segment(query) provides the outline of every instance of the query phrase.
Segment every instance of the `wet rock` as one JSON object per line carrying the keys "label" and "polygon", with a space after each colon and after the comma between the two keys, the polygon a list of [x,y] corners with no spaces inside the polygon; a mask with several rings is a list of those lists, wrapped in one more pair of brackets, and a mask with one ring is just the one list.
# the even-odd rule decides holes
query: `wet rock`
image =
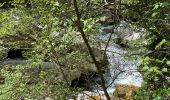
{"label": "wet rock", "polygon": [[88,87],[88,81],[91,81],[87,79],[89,78],[86,77],[89,77],[85,74],[81,74],[80,77],[76,78],[71,81],[71,87],[75,88],[80,87]]}
{"label": "wet rock", "polygon": [[105,26],[101,28],[101,30],[107,33],[113,33],[114,31],[113,26],[111,25],[109,26]]}

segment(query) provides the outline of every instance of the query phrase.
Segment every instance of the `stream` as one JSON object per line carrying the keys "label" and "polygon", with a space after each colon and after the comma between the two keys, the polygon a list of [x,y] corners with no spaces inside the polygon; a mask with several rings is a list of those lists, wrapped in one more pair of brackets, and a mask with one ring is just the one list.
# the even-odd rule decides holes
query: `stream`
{"label": "stream", "polygon": [[[108,66],[109,70],[106,76],[105,75],[107,89],[108,93],[113,93],[115,90],[115,84],[123,84],[132,85],[136,86],[141,87],[141,86],[143,82],[143,78],[139,71],[138,73],[138,67],[136,66],[140,65],[140,60],[139,56],[136,60],[128,59],[125,58],[125,54],[129,52],[130,51],[128,51],[119,45],[114,43],[115,42],[110,42],[108,46],[106,52],[108,58],[109,64]],[[130,29],[117,27],[119,28],[118,32],[128,33],[129,32],[134,33],[131,35],[135,35],[132,37],[138,37],[138,33],[137,33]],[[102,41],[104,41],[106,42],[109,37],[110,34],[104,32],[100,34],[98,38]],[[103,93],[102,89],[95,87],[94,90],[96,92]],[[111,26],[105,26],[107,27],[102,27],[103,30],[108,30],[112,28]],[[111,40],[113,40],[117,38],[117,35],[113,34]],[[105,44],[103,44],[101,49],[104,50],[105,48]],[[128,24],[124,22],[120,24]]]}

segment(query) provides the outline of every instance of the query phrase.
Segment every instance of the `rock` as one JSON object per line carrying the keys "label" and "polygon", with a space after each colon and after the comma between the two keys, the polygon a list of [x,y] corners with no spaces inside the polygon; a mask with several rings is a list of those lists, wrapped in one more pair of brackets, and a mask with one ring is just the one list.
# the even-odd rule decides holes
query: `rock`
{"label": "rock", "polygon": [[[70,78],[73,79],[71,83],[71,86],[76,88],[77,87],[83,87],[87,89],[87,88],[91,88],[87,86],[89,86],[89,85],[87,81],[93,80],[94,74],[98,73],[98,72],[95,65],[92,60],[90,55],[89,54],[85,44],[81,43],[77,44],[75,44],[68,47],[68,50],[69,54],[72,53],[74,54],[75,50],[76,51],[75,55],[73,55],[65,58],[67,58],[67,63],[66,61],[67,65],[65,66],[70,66],[70,69],[71,67],[73,71],[74,69],[77,74],[71,75],[72,76],[80,76],[78,77],[73,77],[76,79]],[[92,46],[92,49],[96,59],[98,62],[103,72],[104,73],[108,71],[107,67],[108,63],[107,58],[106,56],[103,60],[103,51],[99,50],[100,49],[94,48]]]}
{"label": "rock", "polygon": [[[95,92],[87,91],[83,91],[82,93],[78,94],[77,98],[75,99],[78,100],[107,100],[104,94],[103,93],[101,94]],[[114,96],[110,94],[110,96],[111,100],[123,100],[125,99]]]}
{"label": "rock", "polygon": [[[66,52],[68,52],[68,55],[73,52],[77,51],[79,52],[78,56],[69,56],[68,58],[66,54],[67,61],[67,65],[61,66],[58,65],[54,63],[48,62],[41,62],[41,64],[36,66],[40,66],[41,70],[50,71],[51,71],[55,70],[56,78],[62,81],[65,81],[65,78],[69,83],[71,85],[72,80],[77,79],[81,76],[81,74],[97,73],[97,70],[91,58],[88,53],[88,50],[87,50],[85,45],[83,44],[74,44],[76,45],[69,46]],[[39,67],[35,67],[31,68],[26,67],[27,66],[29,65],[30,61],[25,59],[21,59],[22,57],[22,56],[21,52],[18,51],[15,53],[16,50],[13,51],[15,52],[10,51],[10,54],[19,54],[19,58],[14,57],[8,54],[7,57],[11,57],[5,60],[1,63],[0,64],[1,67],[5,65],[10,65],[12,69],[13,67],[15,70],[16,65],[23,65],[23,68],[25,65],[26,69],[26,71],[24,71],[28,74],[33,74],[38,75],[39,73]],[[100,50],[96,48],[92,48],[93,51],[96,58],[96,60],[101,64],[99,64],[104,71],[103,71],[104,73],[107,68],[107,58],[103,59],[103,52]],[[63,71],[61,75],[61,67]],[[62,75],[63,73],[64,75],[64,76]],[[70,67],[67,67],[68,66]]]}
{"label": "rock", "polygon": [[[81,43],[82,44],[76,44],[69,47],[68,46],[69,51],[71,51],[72,52],[77,50],[80,54],[80,55],[76,57],[77,56],[72,56],[67,60],[69,61],[67,61],[69,65],[73,65],[77,66],[77,69],[81,71],[83,73],[93,72],[97,72],[97,70],[90,55],[89,54],[85,44]],[[97,61],[100,63],[99,65],[106,70],[107,70],[108,60],[107,62],[107,58],[106,56],[103,60],[103,51],[100,50],[96,48],[92,48],[92,49]]]}
{"label": "rock", "polygon": [[[79,78],[81,76],[81,72],[77,70],[69,70],[71,71],[67,70],[64,70],[63,75],[64,73],[64,76],[61,74],[59,74],[58,78],[61,79],[63,80],[61,81],[66,81],[67,80],[69,83],[71,87],[72,80],[73,81],[75,79]],[[63,77],[65,76],[65,78]],[[66,78],[66,80],[64,79]]]}
{"label": "rock", "polygon": [[[41,64],[34,67],[26,67],[31,65],[28,64],[31,63],[27,60],[15,59],[8,59],[6,60],[1,63],[0,62],[0,67],[4,67],[2,66],[7,65],[12,66],[9,68],[13,68],[11,69],[15,70],[15,67],[18,65],[22,65],[23,69],[22,67],[23,70],[22,70],[24,74],[30,74],[28,75],[34,74],[34,76],[35,76],[39,75],[41,71],[51,72],[55,71],[56,76],[57,75],[56,77],[58,80],[65,81],[64,77],[62,76],[61,71],[58,65],[54,63],[46,62],[42,62]],[[66,79],[71,85],[71,82],[72,80],[77,78],[80,77],[80,73],[81,75],[80,71],[73,70],[69,70],[63,69],[63,73],[66,77]]]}
{"label": "rock", "polygon": [[78,95],[76,99],[77,100],[91,100],[91,97],[99,95],[97,93],[88,91],[83,91],[82,93],[78,94]]}
{"label": "rock", "polygon": [[[116,91],[113,92],[115,93],[109,93],[111,100],[133,100],[133,97],[136,92],[140,90],[139,89],[140,87],[134,85],[120,84],[116,84],[115,87],[116,87]],[[83,93],[78,94],[78,95],[76,100],[107,100],[103,92],[95,93],[97,92],[85,91],[81,92]]]}
{"label": "rock", "polygon": [[107,26],[101,27],[101,30],[107,33],[113,33],[114,32],[113,25],[111,25]]}
{"label": "rock", "polygon": [[144,29],[141,29],[140,31],[132,26],[132,24],[126,21],[121,21],[117,28],[117,29],[114,30],[114,31],[118,36],[118,37],[123,39],[124,40],[128,40],[128,41],[140,39],[142,37],[140,36],[142,31],[144,31]]}
{"label": "rock", "polygon": [[10,65],[11,67],[15,67],[17,65],[22,65],[27,63],[27,60],[15,59],[8,59],[4,60],[4,61],[0,63],[0,67],[3,67],[5,65]]}
{"label": "rock", "polygon": [[114,0],[104,0],[106,4],[107,3],[114,3],[116,1]]}
{"label": "rock", "polygon": [[113,94],[113,96],[120,97],[126,100],[133,100],[133,97],[136,92],[140,90],[138,89],[141,87],[133,85],[121,84],[116,84],[115,86],[116,90]]}
{"label": "rock", "polygon": [[[107,100],[105,96],[103,95],[101,96],[94,96],[90,97],[90,99],[88,100]],[[123,100],[125,99],[114,96],[110,96],[110,99],[113,100]]]}

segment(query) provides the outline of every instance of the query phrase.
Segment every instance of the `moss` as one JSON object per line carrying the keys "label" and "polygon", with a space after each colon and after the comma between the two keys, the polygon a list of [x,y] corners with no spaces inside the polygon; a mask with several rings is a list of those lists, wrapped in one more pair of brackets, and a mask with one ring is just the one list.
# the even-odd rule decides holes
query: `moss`
{"label": "moss", "polygon": [[4,48],[0,48],[0,60],[2,60],[7,57],[8,54],[8,50]]}

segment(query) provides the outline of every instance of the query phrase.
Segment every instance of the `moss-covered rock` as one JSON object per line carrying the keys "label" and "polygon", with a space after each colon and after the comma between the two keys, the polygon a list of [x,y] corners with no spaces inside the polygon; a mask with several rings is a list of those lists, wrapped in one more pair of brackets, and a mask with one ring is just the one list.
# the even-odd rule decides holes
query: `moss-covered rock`
{"label": "moss-covered rock", "polygon": [[[34,70],[32,70],[28,68],[27,73],[32,75],[32,77],[36,76],[36,78],[38,77],[40,73],[39,72],[44,71],[52,74],[53,73],[57,79],[59,82],[59,80],[63,81],[67,80],[70,84],[72,80],[73,80],[80,77],[82,73],[85,74],[93,73],[97,73],[97,70],[91,58],[88,53],[88,51],[85,45],[83,44],[77,44],[69,46],[68,47],[66,50],[66,52],[67,52],[65,56],[62,55],[62,57],[60,56],[59,60],[62,60],[64,57],[66,61],[63,63],[66,65],[62,66],[54,63],[48,62],[42,62],[42,64],[40,64],[41,68],[40,70],[39,67],[33,67]],[[92,49],[97,60],[102,69],[106,71],[107,69],[107,64],[108,64],[106,56],[104,59],[103,56],[103,52],[100,50],[96,48],[92,48]],[[9,65],[14,66],[19,65],[28,66],[25,64],[30,63],[29,60],[17,59],[16,59],[8,59],[1,63],[2,67],[4,65]],[[6,51],[6,56],[2,56],[4,57],[7,57],[8,51]],[[35,68],[38,68],[39,71],[36,70],[38,69]],[[32,66],[31,64],[30,66]]]}
{"label": "moss-covered rock", "polygon": [[[97,72],[97,70],[95,64],[94,64],[92,59],[91,58],[91,57],[88,52],[87,48],[85,44],[81,43],[81,44],[70,45],[72,46],[68,47],[70,52],[71,50],[73,53],[75,50],[78,55],[79,56],[69,56],[68,62],[70,65],[74,65],[77,66],[78,70],[82,71],[83,72]],[[98,61],[99,65],[101,68],[106,70],[107,68],[108,60],[107,62],[107,57],[104,57],[103,59],[103,53],[105,53],[97,48],[93,48],[92,46],[92,49],[97,61]]]}

